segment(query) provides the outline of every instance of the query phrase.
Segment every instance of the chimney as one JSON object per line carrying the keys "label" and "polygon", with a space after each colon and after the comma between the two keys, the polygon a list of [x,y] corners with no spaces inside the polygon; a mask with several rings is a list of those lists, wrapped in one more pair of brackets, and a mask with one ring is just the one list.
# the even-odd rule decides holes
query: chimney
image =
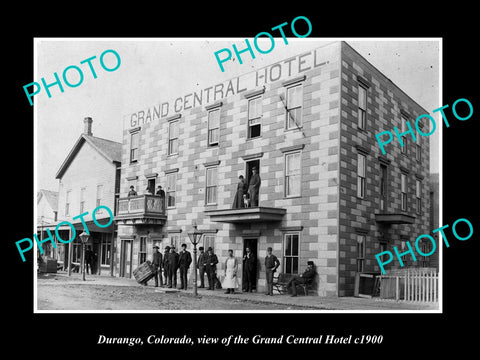
{"label": "chimney", "polygon": [[92,136],[92,123],[93,121],[91,117],[85,117],[84,120],[84,129],[83,134]]}

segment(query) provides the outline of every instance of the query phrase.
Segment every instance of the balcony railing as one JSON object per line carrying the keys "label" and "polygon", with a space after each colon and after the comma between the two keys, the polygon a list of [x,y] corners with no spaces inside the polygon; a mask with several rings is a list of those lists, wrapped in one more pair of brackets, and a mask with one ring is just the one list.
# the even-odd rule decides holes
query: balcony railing
{"label": "balcony railing", "polygon": [[139,223],[146,223],[162,224],[166,221],[165,206],[165,199],[161,197],[153,195],[140,195],[136,196],[132,196],[118,199],[117,208],[117,213],[115,217],[115,221],[120,221],[124,223],[134,224]]}

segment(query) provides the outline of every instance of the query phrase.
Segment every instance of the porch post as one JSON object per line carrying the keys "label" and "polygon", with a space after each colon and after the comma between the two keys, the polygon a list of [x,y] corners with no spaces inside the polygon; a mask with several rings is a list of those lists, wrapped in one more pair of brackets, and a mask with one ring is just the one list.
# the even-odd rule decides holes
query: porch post
{"label": "porch post", "polygon": [[[73,241],[69,243],[68,250],[68,276],[71,276],[72,257],[73,253],[73,244],[75,240],[73,240]],[[69,228],[69,239],[71,239],[71,228]]]}

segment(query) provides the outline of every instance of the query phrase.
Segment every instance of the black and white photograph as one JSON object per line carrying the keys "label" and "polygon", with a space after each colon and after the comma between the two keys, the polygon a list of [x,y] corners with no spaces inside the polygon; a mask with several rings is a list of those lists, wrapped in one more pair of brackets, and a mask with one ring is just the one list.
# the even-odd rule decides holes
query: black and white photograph
{"label": "black and white photograph", "polygon": [[267,12],[245,3],[179,3],[176,9],[163,3],[107,4],[65,4],[58,9],[50,4],[27,5],[21,12],[6,10],[4,52],[6,83],[4,87],[4,213],[3,280],[5,350],[20,355],[32,348],[38,358],[65,357],[263,357],[283,359],[352,355],[359,359],[390,356],[435,357],[450,350],[468,352],[476,345],[476,331],[467,325],[475,322],[478,228],[476,158],[478,103],[473,9],[463,4],[422,8],[421,4],[292,3],[267,3]]}
{"label": "black and white photograph", "polygon": [[[38,94],[31,95],[36,106],[36,152],[37,236],[43,247],[37,247],[36,311],[144,311],[153,312],[188,311],[348,311],[440,311],[442,299],[440,249],[437,235],[430,232],[439,227],[439,144],[441,114],[420,118],[441,106],[441,39],[358,39],[276,38],[265,36],[250,42],[239,39],[36,39],[37,78],[42,77]],[[423,233],[432,235],[416,241]]]}

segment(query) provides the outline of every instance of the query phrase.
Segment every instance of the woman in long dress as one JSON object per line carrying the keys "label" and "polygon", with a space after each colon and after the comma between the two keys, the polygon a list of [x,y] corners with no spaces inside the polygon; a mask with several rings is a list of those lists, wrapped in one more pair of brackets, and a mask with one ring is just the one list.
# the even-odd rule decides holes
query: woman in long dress
{"label": "woman in long dress", "polygon": [[233,208],[244,208],[244,202],[243,195],[247,193],[247,185],[242,174],[239,177],[239,181],[237,185],[237,188],[233,204]]}
{"label": "woman in long dress", "polygon": [[232,293],[233,294],[238,286],[238,281],[236,276],[238,267],[237,259],[233,255],[233,250],[228,250],[229,255],[225,262],[225,277],[223,282],[222,287],[227,289],[226,294]]}

